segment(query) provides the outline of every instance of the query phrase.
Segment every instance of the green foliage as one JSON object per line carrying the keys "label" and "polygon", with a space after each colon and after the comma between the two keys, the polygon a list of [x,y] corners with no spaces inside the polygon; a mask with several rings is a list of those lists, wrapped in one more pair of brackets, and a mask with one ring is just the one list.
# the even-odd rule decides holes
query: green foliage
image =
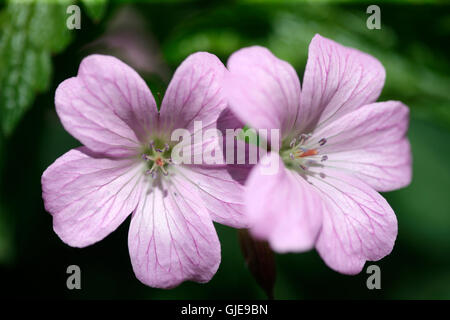
{"label": "green foliage", "polygon": [[71,36],[69,31],[66,27],[66,9],[70,1],[66,0],[61,0],[57,2],[47,2],[27,1],[9,1],[0,18],[0,104],[1,128],[4,134],[9,135],[32,102],[36,93],[45,91],[49,85],[52,71],[51,62],[51,54],[59,52],[66,47],[70,40]]}
{"label": "green foliage", "polygon": [[81,0],[82,4],[85,6],[87,14],[88,14],[91,19],[97,22],[102,18],[105,13],[108,1],[109,0]]}
{"label": "green foliage", "polygon": [[[77,2],[73,0],[54,0],[50,1],[26,0],[10,0],[0,15],[0,124],[2,133],[8,135],[13,131],[18,122],[33,102],[36,93],[45,92],[49,86],[52,74],[52,68],[51,55],[63,51],[71,41],[73,32],[66,27],[67,11],[68,6]],[[95,21],[100,20],[106,11],[107,0],[81,0],[86,9],[86,13]]]}

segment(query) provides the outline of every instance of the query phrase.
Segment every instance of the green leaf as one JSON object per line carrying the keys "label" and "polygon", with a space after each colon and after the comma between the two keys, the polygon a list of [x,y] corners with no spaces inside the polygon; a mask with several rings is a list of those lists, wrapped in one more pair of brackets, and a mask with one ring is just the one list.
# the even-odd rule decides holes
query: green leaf
{"label": "green leaf", "polygon": [[49,86],[52,72],[51,63],[51,54],[63,50],[70,42],[71,34],[66,25],[66,9],[72,2],[71,0],[45,1],[16,1],[9,1],[0,16],[0,100],[1,128],[4,135],[9,135],[13,130],[25,112],[33,102],[35,94],[46,90]]}
{"label": "green leaf", "polygon": [[108,0],[81,0],[81,1],[84,6],[86,10],[86,12],[91,19],[97,22],[98,21],[102,18],[105,13],[107,5]]}

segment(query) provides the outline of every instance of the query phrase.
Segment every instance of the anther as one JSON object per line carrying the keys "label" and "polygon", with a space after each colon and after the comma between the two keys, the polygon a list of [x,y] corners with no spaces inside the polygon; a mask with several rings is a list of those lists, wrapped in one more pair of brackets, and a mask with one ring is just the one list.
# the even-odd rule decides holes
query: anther
{"label": "anther", "polygon": [[322,146],[326,144],[327,143],[327,139],[325,138],[321,138],[323,139],[320,139],[318,143],[319,143],[320,146]]}
{"label": "anther", "polygon": [[328,156],[327,155],[323,155],[321,158],[321,162],[323,162],[327,160],[328,160]]}
{"label": "anther", "polygon": [[296,140],[295,138],[291,140],[290,144],[290,148],[293,148],[295,146]]}

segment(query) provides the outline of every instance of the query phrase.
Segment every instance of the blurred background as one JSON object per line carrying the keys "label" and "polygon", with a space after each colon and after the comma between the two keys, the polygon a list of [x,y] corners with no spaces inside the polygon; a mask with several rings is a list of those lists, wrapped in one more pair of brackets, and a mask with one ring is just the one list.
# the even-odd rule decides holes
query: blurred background
{"label": "blurred background", "polygon": [[[0,295],[7,297],[22,297],[82,299],[207,299],[236,298],[257,299],[266,297],[247,268],[241,253],[236,230],[216,224],[222,246],[222,262],[216,276],[207,284],[185,283],[172,290],[151,289],[141,284],[133,274],[127,247],[128,220],[115,232],[99,243],[84,249],[69,248],[53,233],[51,216],[45,212],[41,196],[40,178],[43,171],[56,159],[70,149],[81,145],[64,130],[56,115],[53,100],[56,86],[65,79],[75,75],[82,57],[94,52],[113,54],[134,67],[148,83],[158,103],[177,65],[194,51],[206,51],[216,54],[224,63],[232,52],[242,47],[258,44],[267,47],[294,66],[302,80],[310,39],[317,33],[371,54],[379,59],[386,68],[387,78],[380,100],[401,100],[411,108],[410,137],[413,155],[413,182],[408,188],[384,194],[396,213],[399,221],[399,235],[392,254],[376,263],[381,269],[381,290],[367,290],[365,269],[358,276],[345,276],[328,269],[315,251],[302,254],[275,255],[277,275],[275,287],[275,299],[357,298],[362,299],[450,299],[450,63],[449,59],[450,27],[450,4],[442,1],[399,1],[395,2],[315,1],[150,1],[144,2],[96,0],[23,1],[0,2]],[[82,274],[82,289],[69,291],[66,286],[66,267],[79,264]],[[367,6],[377,3],[381,10],[381,30],[369,30],[366,26]],[[67,30],[67,7],[74,3],[81,7],[81,29]]]}

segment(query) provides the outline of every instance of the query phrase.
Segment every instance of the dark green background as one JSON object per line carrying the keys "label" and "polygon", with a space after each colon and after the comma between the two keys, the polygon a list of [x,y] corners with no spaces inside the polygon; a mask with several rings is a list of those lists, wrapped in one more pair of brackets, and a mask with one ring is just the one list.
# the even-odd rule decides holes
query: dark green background
{"label": "dark green background", "polygon": [[[332,298],[435,299],[450,299],[450,68],[448,43],[450,38],[450,6],[443,4],[412,4],[380,2],[382,30],[367,30],[366,25],[368,3],[355,2],[311,4],[298,1],[248,1],[244,2],[202,1],[183,3],[173,1],[169,4],[140,2],[131,5],[142,15],[147,25],[144,32],[153,36],[161,51],[161,55],[169,73],[167,77],[147,73],[143,74],[153,91],[163,93],[172,72],[189,53],[202,50],[216,54],[224,63],[232,52],[242,47],[255,44],[267,46],[279,57],[291,62],[302,80],[310,38],[317,33],[375,55],[386,67],[387,81],[380,100],[401,100],[411,108],[410,137],[413,154],[413,182],[408,188],[384,194],[396,213],[399,221],[399,234],[392,254],[375,264],[381,266],[382,290],[367,290],[365,269],[358,276],[343,276],[327,268],[315,251],[302,254],[276,255],[277,277],[274,296],[279,299]],[[265,298],[264,293],[256,284],[246,267],[239,248],[236,230],[216,224],[222,246],[222,262],[216,276],[207,284],[185,283],[173,290],[152,289],[141,284],[134,276],[129,259],[127,244],[128,220],[115,232],[99,243],[84,249],[71,248],[62,243],[52,230],[51,216],[44,210],[41,196],[40,175],[55,159],[79,143],[64,131],[56,115],[53,100],[56,87],[61,81],[75,74],[81,59],[89,53],[85,45],[101,37],[117,13],[127,2],[108,2],[103,18],[93,22],[83,11],[82,30],[72,31],[70,45],[52,56],[53,73],[49,87],[36,96],[33,103],[10,134],[4,134],[0,140],[1,191],[0,204],[0,294],[7,297],[110,298],[178,299],[203,298]],[[82,272],[82,290],[66,290],[66,267],[72,264],[80,265]]]}

